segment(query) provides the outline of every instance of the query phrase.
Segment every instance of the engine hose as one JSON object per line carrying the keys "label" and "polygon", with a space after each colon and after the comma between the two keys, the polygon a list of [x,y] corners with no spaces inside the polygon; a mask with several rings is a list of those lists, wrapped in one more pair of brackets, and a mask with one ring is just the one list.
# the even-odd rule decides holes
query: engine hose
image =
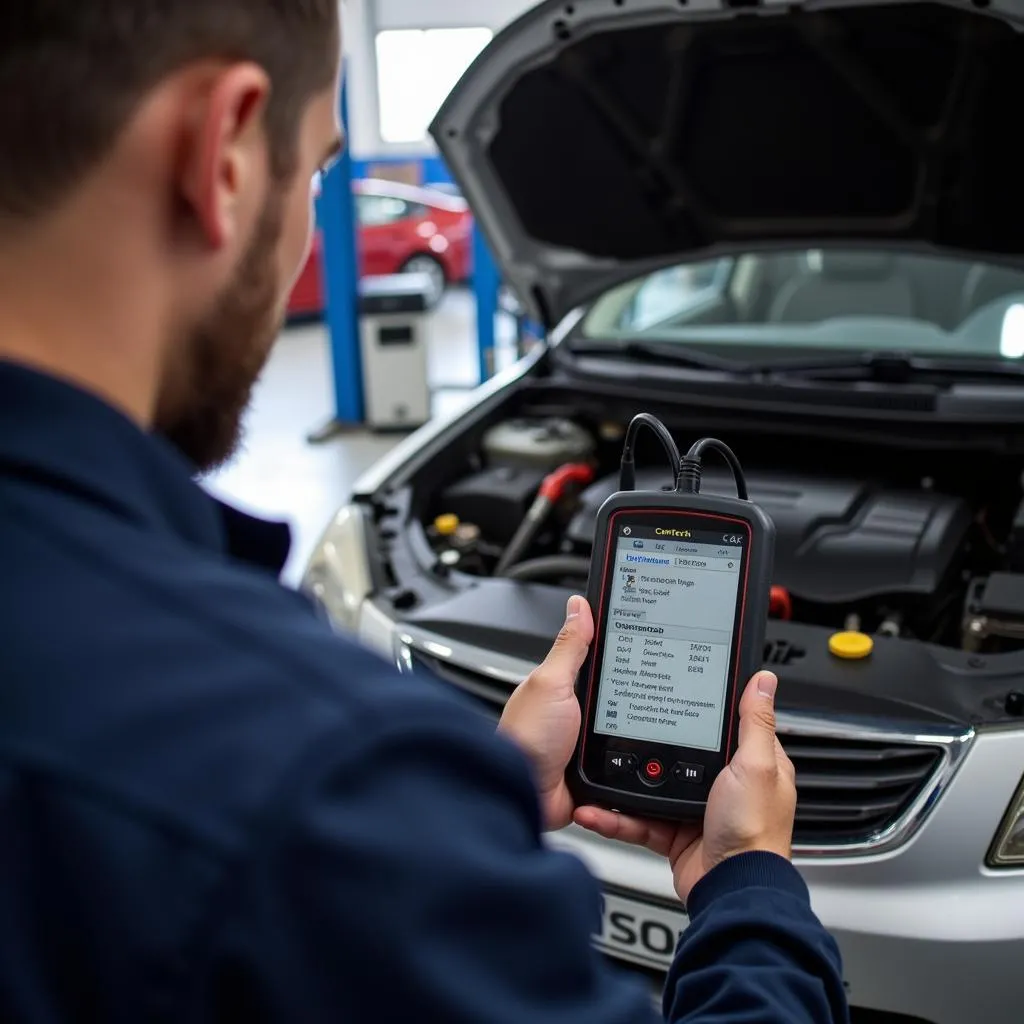
{"label": "engine hose", "polygon": [[494,572],[495,576],[505,576],[510,568],[527,552],[543,526],[550,512],[563,497],[571,485],[585,486],[594,480],[594,467],[584,463],[567,463],[546,476],[541,485],[537,496],[527,513],[522,523],[499,560]]}
{"label": "engine hose", "polygon": [[494,572],[495,576],[507,576],[508,572],[528,550],[542,527],[553,504],[552,500],[541,494],[535,501],[499,560]]}
{"label": "engine hose", "polygon": [[586,557],[566,555],[557,555],[538,558],[513,566],[504,574],[507,579],[522,581],[533,581],[552,577],[569,576],[587,577],[590,567],[590,560]]}

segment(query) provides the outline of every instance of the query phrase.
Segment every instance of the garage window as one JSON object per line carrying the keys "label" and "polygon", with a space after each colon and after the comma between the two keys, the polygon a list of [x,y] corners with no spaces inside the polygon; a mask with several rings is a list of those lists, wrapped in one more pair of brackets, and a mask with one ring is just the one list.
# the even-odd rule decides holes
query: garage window
{"label": "garage window", "polygon": [[411,204],[399,198],[386,196],[363,195],[356,198],[356,210],[358,222],[363,226],[381,226],[395,223],[412,215],[413,211]]}
{"label": "garage window", "polygon": [[390,30],[377,33],[376,44],[381,139],[387,144],[413,144],[427,141],[429,125],[444,101],[468,67],[494,35],[489,28],[466,28],[415,30]]}

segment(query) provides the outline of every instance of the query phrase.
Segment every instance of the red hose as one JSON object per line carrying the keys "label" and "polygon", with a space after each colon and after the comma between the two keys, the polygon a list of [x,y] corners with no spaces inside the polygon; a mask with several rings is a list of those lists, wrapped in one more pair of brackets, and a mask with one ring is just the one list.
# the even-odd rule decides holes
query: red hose
{"label": "red hose", "polygon": [[563,497],[569,486],[573,484],[586,485],[593,481],[595,473],[591,466],[583,463],[570,463],[562,466],[544,478],[537,495],[520,526],[498,561],[495,570],[496,577],[502,575],[524,555],[539,532],[552,509]]}
{"label": "red hose", "polygon": [[592,482],[595,476],[594,469],[589,465],[582,463],[570,463],[562,466],[545,477],[539,489],[538,495],[553,503],[560,501],[564,494],[567,487],[573,484],[586,485]]}

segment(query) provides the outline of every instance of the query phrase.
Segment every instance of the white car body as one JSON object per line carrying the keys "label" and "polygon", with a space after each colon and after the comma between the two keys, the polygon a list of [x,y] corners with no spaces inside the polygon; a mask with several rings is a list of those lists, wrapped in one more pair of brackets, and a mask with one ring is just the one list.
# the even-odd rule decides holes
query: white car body
{"label": "white car body", "polygon": [[[532,651],[558,628],[558,594],[438,573],[431,583],[424,530],[385,574],[379,553],[413,516],[402,490],[434,491],[431,466],[453,450],[466,461],[470,441],[536,382],[582,407],[589,387],[596,409],[673,393],[691,416],[741,419],[752,438],[801,411],[806,381],[780,382],[776,391],[740,375],[733,391],[715,391],[730,374],[727,361],[709,362],[697,328],[680,330],[646,361],[569,346],[590,303],[662,267],[787,247],[821,248],[835,242],[1024,268],[1024,192],[1009,147],[1023,94],[1011,94],[1024,60],[1022,3],[818,2],[721,3],[717,0],[548,0],[497,36],[466,75],[438,116],[433,132],[504,273],[529,315],[549,331],[549,345],[482,387],[468,410],[416,432],[357,484],[353,500],[327,529],[304,580],[333,622],[406,671],[423,667],[468,692],[494,714],[534,662],[500,632],[505,608],[533,622]],[[828,663],[821,623],[799,631],[818,661],[779,669],[781,694],[801,694],[779,715],[782,739],[805,750],[819,742],[842,757],[927,758],[906,799],[879,827],[796,846],[795,861],[809,884],[815,910],[840,944],[854,1017],[878,1011],[887,1024],[1010,1024],[1024,1019],[1018,970],[1024,959],[1024,661],[1020,649],[975,656],[911,636],[882,639],[864,670]],[[845,350],[898,347],[927,355],[938,381],[921,408],[869,376],[824,393],[813,423],[848,414],[849,424],[882,435],[897,408],[905,421],[954,447],[973,431],[988,431],[1008,451],[1024,412],[1016,367],[998,347],[964,362],[964,380],[937,358],[960,343],[953,332],[918,321],[839,314],[828,330],[846,331]],[[605,925],[595,940],[614,959],[658,979],[686,922],[662,859],[569,827],[549,841],[580,856],[605,886]],[[447,579],[450,611],[431,620],[429,593],[414,615],[403,572],[414,570],[424,591]],[[803,348],[819,346],[826,329],[770,324],[760,336],[765,349],[788,333]],[[736,346],[752,325],[738,321],[715,336]],[[882,366],[888,372],[915,373],[910,356]],[[813,444],[818,429],[796,428],[797,446]],[[491,622],[463,623],[489,600]],[[909,468],[926,459],[928,446],[904,457]],[[983,638],[993,624],[976,615],[972,627]],[[798,778],[814,797],[815,780],[798,766]],[[700,356],[688,370],[679,365],[686,352]],[[835,95],[837,114],[816,105]],[[836,772],[837,788],[857,784]],[[646,74],[660,60],[664,76]]]}

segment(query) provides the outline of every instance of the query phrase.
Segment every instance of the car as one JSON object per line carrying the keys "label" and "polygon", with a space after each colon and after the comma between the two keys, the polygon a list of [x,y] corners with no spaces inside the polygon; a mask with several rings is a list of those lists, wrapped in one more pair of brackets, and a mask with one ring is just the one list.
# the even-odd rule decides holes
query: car
{"label": "car", "polygon": [[[585,588],[597,509],[615,488],[624,428],[640,410],[661,417],[683,447],[707,434],[725,440],[743,461],[750,493],[776,524],[775,603],[763,659],[779,676],[779,737],[796,765],[798,792],[794,856],[821,919],[840,943],[854,1021],[1009,1024],[1022,1018],[1018,970],[1024,959],[1024,202],[1009,132],[1024,96],[1024,9],[1009,3],[680,4],[659,0],[540,5],[498,34],[440,110],[432,132],[510,286],[547,341],[477,391],[470,406],[413,434],[359,481],[311,557],[302,585],[333,623],[408,672],[442,680],[495,719],[514,688],[548,651],[569,595]],[[604,886],[603,925],[594,940],[616,963],[659,986],[686,918],[662,858],[570,827],[547,840],[584,860]],[[565,464],[588,467],[593,481],[567,488],[509,567],[496,571],[547,476]],[[637,485],[652,490],[672,483],[653,438],[637,449]],[[728,493],[731,477],[707,462],[703,489]],[[860,633],[861,658],[841,657],[834,635]]]}
{"label": "car", "polygon": [[462,193],[458,186],[453,182],[441,181],[429,181],[424,184],[425,188],[436,190],[451,196],[462,198]]}
{"label": "car", "polygon": [[[360,275],[365,276],[383,276],[408,272],[424,275],[429,285],[428,304],[432,309],[439,303],[448,285],[466,282],[471,275],[473,218],[467,203],[460,195],[434,188],[422,188],[376,179],[362,179],[353,182]],[[322,233],[317,231],[308,258],[290,297],[289,314],[292,318],[319,317],[325,310]]]}

